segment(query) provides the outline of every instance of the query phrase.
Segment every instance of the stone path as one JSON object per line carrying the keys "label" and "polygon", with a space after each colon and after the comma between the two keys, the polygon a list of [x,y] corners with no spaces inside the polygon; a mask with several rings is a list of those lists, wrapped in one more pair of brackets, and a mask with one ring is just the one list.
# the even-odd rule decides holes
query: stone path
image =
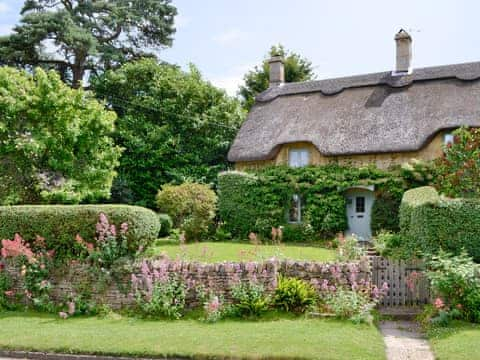
{"label": "stone path", "polygon": [[380,329],[384,337],[386,347],[387,359],[390,360],[435,360],[434,356],[430,349],[428,342],[423,337],[421,333],[419,332],[418,327],[414,322],[406,321],[382,321],[380,324]]}

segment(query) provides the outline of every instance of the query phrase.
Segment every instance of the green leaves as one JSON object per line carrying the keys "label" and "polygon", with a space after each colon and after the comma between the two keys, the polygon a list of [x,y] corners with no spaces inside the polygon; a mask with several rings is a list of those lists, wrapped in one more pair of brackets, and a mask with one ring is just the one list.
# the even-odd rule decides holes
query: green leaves
{"label": "green leaves", "polygon": [[279,55],[284,58],[285,70],[285,82],[298,82],[312,80],[314,79],[313,67],[310,61],[293,52],[286,50],[281,44],[271,47],[269,53],[260,66],[256,66],[244,76],[245,85],[240,87],[239,93],[244,99],[243,104],[245,109],[248,110],[253,106],[256,95],[268,89],[269,85],[269,66],[268,62],[269,58],[275,55]]}
{"label": "green leaves", "polygon": [[[174,17],[178,12],[169,0],[148,0],[84,1],[74,0],[62,1],[42,0],[32,1],[25,1],[21,14],[20,24],[15,27],[12,35],[0,39],[0,58],[4,64],[27,67],[32,66],[44,66],[58,70],[64,79],[70,81],[75,87],[79,86],[87,70],[98,73],[117,66],[128,61],[142,57],[153,57],[155,53],[149,53],[146,49],[158,50],[165,46],[169,46],[173,43],[174,25]],[[54,58],[45,51],[46,41],[58,49]]]}
{"label": "green leaves", "polygon": [[[228,165],[226,157],[229,146],[244,118],[244,114],[237,100],[230,98],[223,92],[202,79],[197,69],[192,66],[190,72],[184,72],[177,67],[165,64],[158,64],[152,60],[145,60],[128,64],[116,71],[111,71],[93,81],[92,85],[99,97],[105,99],[119,115],[116,139],[119,144],[127,149],[122,157],[119,172],[123,185],[133,193],[135,203],[154,207],[154,197],[161,185],[168,183],[181,183],[187,180],[207,183],[214,182],[219,171],[226,169]],[[126,201],[120,198],[116,201]]]}
{"label": "green leaves", "polygon": [[77,203],[83,201],[91,201],[109,197],[110,189],[121,152],[120,148],[114,144],[111,135],[114,129],[115,113],[105,110],[103,105],[95,100],[90,93],[71,89],[62,82],[57,74],[37,69],[33,75],[5,67],[0,69],[0,85],[3,89],[0,93],[0,161],[3,165],[0,170],[0,204],[57,202],[64,203]]}

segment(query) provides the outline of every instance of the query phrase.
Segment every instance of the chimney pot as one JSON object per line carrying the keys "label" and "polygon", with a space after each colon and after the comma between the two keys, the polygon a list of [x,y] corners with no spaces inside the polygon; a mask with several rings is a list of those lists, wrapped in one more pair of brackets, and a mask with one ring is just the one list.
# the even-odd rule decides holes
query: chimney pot
{"label": "chimney pot", "polygon": [[412,38],[405,30],[401,29],[395,36],[394,39],[396,43],[396,65],[394,70],[393,75],[403,75],[411,73],[412,67]]}
{"label": "chimney pot", "polygon": [[284,61],[282,56],[276,55],[277,56],[273,56],[269,61],[268,60],[270,69],[269,75],[270,87],[282,85],[285,81],[285,76]]}

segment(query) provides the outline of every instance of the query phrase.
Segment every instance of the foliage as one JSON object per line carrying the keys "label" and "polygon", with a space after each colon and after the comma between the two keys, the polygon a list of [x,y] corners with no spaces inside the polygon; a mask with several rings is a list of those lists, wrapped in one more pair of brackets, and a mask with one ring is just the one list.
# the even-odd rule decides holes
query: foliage
{"label": "foliage", "polygon": [[167,213],[172,219],[174,226],[180,228],[185,234],[186,240],[199,240],[207,233],[209,225],[215,216],[217,197],[214,191],[207,185],[191,183],[186,183],[177,186],[173,185],[164,185],[156,198],[158,207],[161,211]]}
{"label": "foliage", "polygon": [[12,297],[14,296],[14,292],[12,290],[12,280],[10,276],[6,271],[4,262],[0,259],[0,312],[4,310],[9,310],[12,306]]}
{"label": "foliage", "polygon": [[303,313],[315,304],[316,298],[316,293],[314,288],[308,283],[302,280],[294,278],[287,278],[281,276],[278,281],[277,287],[274,294],[273,301],[273,305],[285,311],[291,311],[297,313]]}
{"label": "foliage", "polygon": [[373,245],[375,249],[380,255],[385,256],[391,256],[400,257],[396,255],[402,255],[398,253],[398,249],[402,249],[403,243],[401,234],[391,232],[382,230],[373,238]]}
{"label": "foliage", "polygon": [[[85,243],[79,235],[76,236],[77,243],[84,246],[89,254],[89,259],[95,267],[111,269],[117,260],[130,254],[129,249],[127,236],[128,230],[128,223],[122,223],[118,232],[115,224],[110,224],[108,218],[104,213],[100,213],[99,220],[96,225],[96,248],[90,243]],[[139,249],[140,252],[143,249]]]}
{"label": "foliage", "polygon": [[341,262],[346,262],[354,260],[358,260],[362,257],[366,255],[365,248],[360,245],[358,239],[354,235],[345,237],[341,233],[336,239],[338,243],[337,252],[337,259]]}
{"label": "foliage", "polygon": [[402,192],[396,192],[396,193],[381,191],[377,191],[372,209],[371,218],[371,228],[373,233],[377,234],[383,230],[395,232],[399,232],[399,214],[398,214],[401,202]]}
{"label": "foliage", "polygon": [[171,218],[168,214],[158,214],[159,219],[160,223],[160,230],[159,235],[160,237],[164,237],[169,236],[173,226],[173,222]]}
{"label": "foliage", "polygon": [[76,203],[83,201],[92,201],[109,197],[111,187],[121,150],[114,142],[111,136],[114,129],[115,112],[105,110],[104,105],[95,100],[90,92],[68,88],[54,72],[46,73],[40,69],[36,70],[34,75],[3,66],[0,72],[0,204],[10,205],[20,203],[43,203],[47,202]]}
{"label": "foliage", "polygon": [[444,156],[436,161],[437,173],[435,180],[435,184],[441,193],[451,197],[461,197],[465,198],[480,197],[480,129],[476,128],[459,128],[454,133],[454,140],[453,144],[448,144],[444,150]]}
{"label": "foliage", "polygon": [[301,82],[315,79],[312,65],[310,61],[296,53],[287,50],[280,44],[272,47],[260,66],[256,66],[244,76],[245,85],[240,87],[239,94],[243,99],[243,104],[245,109],[248,110],[253,106],[256,95],[268,89],[269,85],[269,65],[268,60],[274,56],[281,56],[284,58],[285,74],[285,82]]}
{"label": "foliage", "polygon": [[165,267],[158,271],[151,271],[147,263],[144,260],[141,267],[141,273],[139,277],[132,275],[132,285],[136,299],[138,309],[142,315],[149,317],[165,317],[175,319],[182,317],[185,306],[185,302],[187,290],[185,283],[177,276],[169,274]]}
{"label": "foliage", "polygon": [[[325,166],[297,168],[282,166],[271,167],[259,170],[254,173],[244,173],[236,171],[227,172],[220,174],[218,190],[219,198],[219,216],[225,224],[225,229],[238,238],[245,238],[251,231],[269,239],[272,227],[284,226],[288,225],[286,217],[289,200],[295,194],[299,194],[303,201],[302,211],[303,229],[309,229],[306,238],[331,237],[347,228],[346,206],[343,192],[352,186],[365,185],[374,185],[378,191],[401,194],[408,185],[403,180],[397,173],[384,171],[372,167],[362,168],[343,167],[334,164]],[[379,220],[378,228],[388,227]],[[284,233],[284,242],[288,238]]]}
{"label": "foliage", "polygon": [[480,265],[473,262],[472,258],[463,253],[457,256],[453,256],[441,251],[438,255],[432,257],[428,263],[429,269],[427,275],[431,283],[432,288],[439,297],[436,302],[437,309],[450,313],[453,311],[460,312],[461,316],[466,320],[474,322],[480,322]]}
{"label": "foliage", "polygon": [[205,311],[205,316],[204,320],[209,323],[214,323],[222,319],[226,314],[226,308],[224,304],[223,298],[213,294],[209,294],[203,305],[204,313]]}
{"label": "foliage", "polygon": [[160,186],[169,183],[179,184],[188,180],[205,183],[214,182],[219,171],[226,169],[228,165],[227,152],[244,117],[243,112],[238,101],[227,96],[223,90],[219,90],[203,79],[198,70],[192,65],[187,73],[178,67],[149,60],[128,63],[115,71],[110,71],[91,83],[98,97],[106,100],[119,115],[116,137],[117,143],[127,149],[120,161],[118,183],[114,187],[117,195],[126,197],[122,199],[117,197],[117,201],[133,203],[151,208],[155,207],[155,194]]}
{"label": "foliage", "polygon": [[458,256],[464,248],[475,261],[480,261],[480,244],[478,240],[480,236],[480,201],[476,199],[452,199],[440,198],[433,188],[425,187],[407,191],[404,196],[400,211],[400,222],[402,239],[406,253],[411,255],[428,254],[437,254],[441,248]]}
{"label": "foliage", "polygon": [[371,311],[376,304],[367,297],[360,293],[352,290],[339,288],[334,295],[328,296],[326,299],[326,303],[337,317],[345,319],[351,319],[355,322],[362,322],[364,321],[359,319],[368,319]]}
{"label": "foliage", "polygon": [[9,298],[15,296],[24,298],[26,303],[31,305],[37,310],[51,312],[55,311],[55,306],[50,297],[50,293],[51,285],[49,279],[49,274],[53,266],[53,258],[55,254],[54,250],[47,250],[45,239],[37,236],[35,242],[31,245],[26,243],[19,234],[15,234],[13,240],[5,239],[1,241],[1,255],[3,259],[11,259],[20,270],[20,276],[22,277],[23,293],[17,294],[10,290]]}
{"label": "foliage", "polygon": [[261,315],[269,309],[270,302],[271,300],[269,296],[266,296],[264,286],[251,281],[240,283],[232,287],[231,292],[233,300],[232,311],[235,315],[243,317],[257,317]]}
{"label": "foliage", "polygon": [[[21,11],[20,24],[14,27],[13,34],[0,39],[0,57],[3,63],[24,67],[39,66],[54,68],[62,74],[63,79],[78,87],[88,70],[95,74],[131,60],[146,56],[155,57],[155,51],[147,52],[146,49],[156,50],[172,44],[172,36],[174,32],[174,16],[178,13],[170,0],[155,0],[131,1],[125,0],[88,2],[76,0],[59,1],[47,0],[26,0]],[[47,46],[55,46],[55,55],[49,54]]]}
{"label": "foliage", "polygon": [[33,243],[39,234],[45,238],[46,248],[56,251],[56,256],[58,260],[77,258],[82,249],[75,240],[78,235],[88,243],[93,243],[96,235],[96,226],[100,213],[104,213],[113,224],[127,223],[129,229],[127,235],[129,250],[129,254],[135,254],[140,246],[146,247],[157,238],[159,227],[158,216],[153,211],[143,208],[124,205],[48,205],[46,206],[22,206],[0,207],[0,238],[7,239],[13,237],[15,233],[21,234],[28,243]]}

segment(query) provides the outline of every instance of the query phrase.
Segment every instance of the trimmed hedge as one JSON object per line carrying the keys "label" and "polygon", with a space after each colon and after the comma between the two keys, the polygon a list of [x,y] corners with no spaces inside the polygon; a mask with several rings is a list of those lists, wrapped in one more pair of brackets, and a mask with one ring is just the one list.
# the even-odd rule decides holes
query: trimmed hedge
{"label": "trimmed hedge", "polygon": [[441,198],[433,187],[423,187],[407,191],[404,195],[400,210],[400,226],[406,251],[411,254],[436,254],[442,249],[453,254],[460,254],[464,248],[475,261],[480,262],[480,199],[453,199]]}
{"label": "trimmed hedge", "polygon": [[59,259],[72,257],[71,249],[77,233],[90,243],[94,240],[96,228],[100,213],[105,213],[111,224],[119,225],[124,222],[128,223],[129,228],[127,235],[131,251],[135,252],[140,245],[147,246],[157,238],[160,228],[160,222],[156,213],[146,208],[124,205],[43,205],[35,206],[27,205],[23,206],[8,206],[0,207],[0,239],[12,239],[15,233],[19,233],[27,242],[32,242],[37,235],[44,237],[48,248],[55,249]]}
{"label": "trimmed hedge", "polygon": [[[225,229],[237,238],[246,238],[249,232],[254,232],[269,239],[272,228],[282,225],[286,227],[285,240],[309,240],[330,237],[347,228],[346,205],[344,191],[351,187],[362,185],[372,185],[386,197],[400,199],[407,184],[399,174],[380,170],[372,167],[359,168],[328,165],[297,168],[278,166],[262,169],[254,173],[247,173],[235,171],[226,172],[219,174],[218,189],[219,202],[218,206],[220,219],[224,222]],[[289,201],[294,194],[299,194],[302,200],[302,226],[292,226],[287,223],[287,213]],[[391,206],[382,206],[371,219],[379,229],[389,229],[396,222],[396,212],[391,212]],[[292,234],[295,230],[302,234]],[[379,205],[384,201],[380,198]]]}

